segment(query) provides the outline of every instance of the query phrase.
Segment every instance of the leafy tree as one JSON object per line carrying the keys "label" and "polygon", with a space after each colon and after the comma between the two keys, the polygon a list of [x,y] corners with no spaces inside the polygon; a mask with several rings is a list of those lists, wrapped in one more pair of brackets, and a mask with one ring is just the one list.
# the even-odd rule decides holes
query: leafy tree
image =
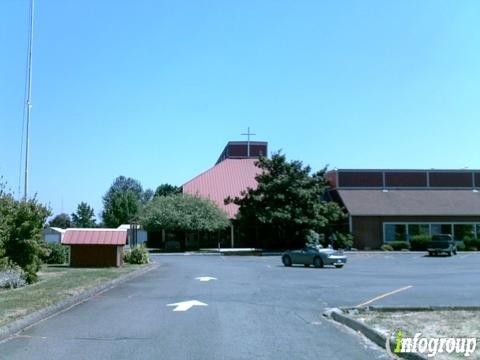
{"label": "leafy tree", "polygon": [[169,184],[166,183],[159,186],[158,186],[155,192],[155,196],[166,196],[170,195],[179,194],[182,192],[182,188]]}
{"label": "leafy tree", "polygon": [[141,202],[143,205],[148,203],[148,202],[152,200],[155,195],[155,193],[152,189],[148,189],[144,191],[141,196]]}
{"label": "leafy tree", "polygon": [[139,181],[135,179],[123,176],[120,176],[116,178],[105,196],[107,199],[111,195],[115,193],[120,193],[128,191],[128,190],[134,192],[140,199],[142,192],[143,194],[143,189]]}
{"label": "leafy tree", "polygon": [[140,182],[134,179],[122,176],[118,176],[115,180],[103,198],[104,209],[102,215],[103,222],[105,226],[115,228],[123,224],[127,224],[137,219],[141,208],[143,190]]}
{"label": "leafy tree", "polygon": [[25,201],[21,201],[15,200],[12,194],[4,190],[4,187],[0,186],[0,257],[4,256],[18,265],[24,270],[27,276],[27,281],[31,283],[36,280],[36,273],[39,269],[41,265],[41,257],[45,252],[45,244],[42,238],[42,230],[50,213],[49,209],[38,202],[36,198],[29,199]]}
{"label": "leafy tree", "polygon": [[256,164],[262,171],[256,178],[258,185],[256,189],[248,189],[239,197],[225,199],[226,203],[233,203],[239,205],[239,213],[238,218],[240,223],[268,227],[278,233],[286,233],[286,238],[290,239],[290,245],[303,246],[306,240],[310,230],[323,234],[331,234],[333,225],[344,219],[345,215],[340,207],[336,203],[324,200],[328,184],[324,176],[326,169],[313,173],[309,166],[305,166],[299,161],[287,161],[285,155],[276,152],[271,159],[264,157],[260,158]]}
{"label": "leafy tree", "polygon": [[49,222],[49,227],[55,227],[64,229],[69,228],[72,226],[71,216],[65,213],[61,213],[57,215]]}
{"label": "leafy tree", "polygon": [[72,223],[74,227],[79,228],[92,228],[96,226],[96,222],[94,213],[94,209],[85,202],[81,202],[78,206],[76,212],[72,214]]}
{"label": "leafy tree", "polygon": [[140,222],[147,231],[157,231],[163,229],[170,231],[204,231],[209,232],[224,229],[229,226],[229,220],[227,215],[210,200],[187,194],[172,195],[155,197],[150,203],[146,205],[140,218]]}

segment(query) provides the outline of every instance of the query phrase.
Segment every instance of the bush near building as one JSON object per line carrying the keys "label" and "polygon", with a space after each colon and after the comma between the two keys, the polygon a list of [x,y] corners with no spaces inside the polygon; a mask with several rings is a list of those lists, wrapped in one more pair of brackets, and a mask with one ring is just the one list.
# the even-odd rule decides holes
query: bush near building
{"label": "bush near building", "polygon": [[465,237],[463,241],[464,244],[467,251],[476,251],[480,250],[480,239],[477,239],[469,237]]}
{"label": "bush near building", "polygon": [[68,247],[62,245],[57,243],[49,243],[47,246],[46,252],[42,259],[44,263],[51,264],[65,264],[68,260],[68,254],[69,250]]}
{"label": "bush near building", "polygon": [[352,248],[353,244],[353,239],[354,239],[352,234],[348,234],[337,232],[335,232],[331,237],[332,245],[335,249],[339,249],[348,250]]}
{"label": "bush near building", "polygon": [[150,260],[148,250],[142,245],[134,247],[130,250],[127,251],[124,255],[124,260],[126,263],[133,264],[141,265],[142,264],[148,264]]}
{"label": "bush near building", "polygon": [[394,250],[392,246],[388,244],[384,244],[381,246],[381,250],[384,251],[392,251]]}
{"label": "bush near building", "polygon": [[414,251],[426,251],[429,243],[431,242],[432,238],[430,235],[414,235],[410,240],[410,249]]}

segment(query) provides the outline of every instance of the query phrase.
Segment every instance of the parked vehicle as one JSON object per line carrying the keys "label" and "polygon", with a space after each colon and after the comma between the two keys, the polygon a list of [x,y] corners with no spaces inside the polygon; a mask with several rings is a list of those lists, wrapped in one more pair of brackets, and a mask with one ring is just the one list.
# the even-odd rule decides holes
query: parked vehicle
{"label": "parked vehicle", "polygon": [[448,256],[457,255],[457,247],[456,242],[450,234],[440,234],[433,236],[431,242],[428,244],[427,249],[429,256],[437,255],[443,253],[447,254]]}
{"label": "parked vehicle", "polygon": [[293,264],[302,264],[306,267],[312,265],[317,268],[321,268],[325,265],[334,265],[337,269],[342,267],[347,263],[347,258],[343,252],[334,250],[331,248],[323,248],[320,246],[305,246],[303,249],[290,251],[285,252],[282,256],[282,261],[285,266],[290,266]]}

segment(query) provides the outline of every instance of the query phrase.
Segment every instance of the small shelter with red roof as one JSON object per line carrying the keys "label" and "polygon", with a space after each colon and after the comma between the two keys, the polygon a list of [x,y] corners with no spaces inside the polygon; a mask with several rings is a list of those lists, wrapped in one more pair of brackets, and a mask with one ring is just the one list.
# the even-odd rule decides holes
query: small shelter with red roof
{"label": "small shelter with red roof", "polygon": [[77,267],[120,267],[123,263],[123,248],[127,241],[127,231],[123,229],[102,229],[98,228],[80,229],[71,228],[66,230],[62,240],[60,244],[70,246],[70,266]]}

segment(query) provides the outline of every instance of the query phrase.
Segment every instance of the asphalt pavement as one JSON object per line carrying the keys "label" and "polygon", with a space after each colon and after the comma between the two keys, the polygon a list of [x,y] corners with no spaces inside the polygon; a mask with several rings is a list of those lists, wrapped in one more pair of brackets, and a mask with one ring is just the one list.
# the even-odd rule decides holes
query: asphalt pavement
{"label": "asphalt pavement", "polygon": [[284,268],[279,257],[231,256],[153,256],[154,260],[160,264],[158,268],[131,281],[124,283],[81,304],[37,324],[0,344],[0,359],[244,359],[388,359],[383,350],[351,331],[322,317],[325,308],[364,304],[392,306],[461,305],[480,305],[480,254],[462,253],[455,257],[428,258],[420,254],[350,254],[348,263],[343,269],[327,268],[319,269],[299,267]]}

